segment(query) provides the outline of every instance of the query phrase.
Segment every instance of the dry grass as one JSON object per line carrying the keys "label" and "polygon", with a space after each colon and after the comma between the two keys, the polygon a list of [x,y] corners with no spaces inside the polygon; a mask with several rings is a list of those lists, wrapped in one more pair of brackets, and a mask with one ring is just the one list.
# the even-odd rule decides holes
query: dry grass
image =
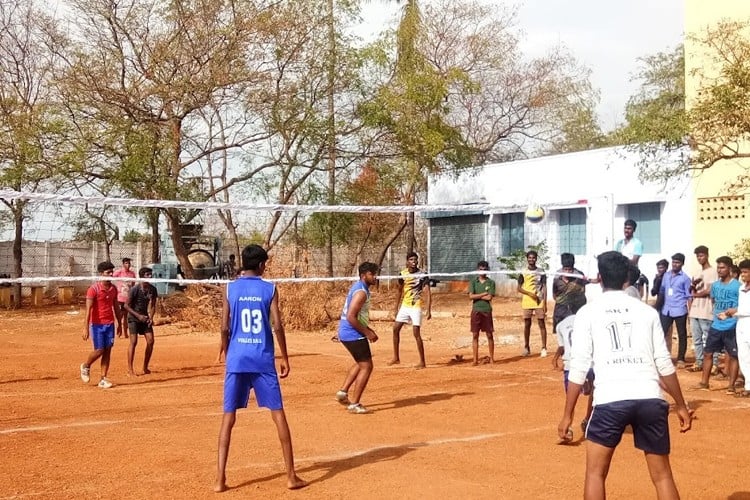
{"label": "dry grass", "polygon": [[[352,283],[346,282],[326,283],[280,283],[278,287],[282,317],[286,327],[298,330],[319,330],[329,328],[339,320],[347,292]],[[183,292],[177,292],[161,299],[159,323],[180,323],[197,331],[218,331],[223,292],[221,287],[212,285],[191,285]],[[392,292],[372,289],[371,310],[392,310],[396,299]]]}

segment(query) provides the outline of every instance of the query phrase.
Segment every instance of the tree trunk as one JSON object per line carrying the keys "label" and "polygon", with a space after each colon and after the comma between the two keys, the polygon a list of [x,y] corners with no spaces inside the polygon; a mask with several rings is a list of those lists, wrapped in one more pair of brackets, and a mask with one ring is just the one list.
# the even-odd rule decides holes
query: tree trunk
{"label": "tree trunk", "polygon": [[[26,202],[18,200],[13,208],[14,226],[15,232],[13,246],[14,270],[14,277],[19,278],[23,277],[23,265],[22,267],[23,255],[22,247],[23,239],[23,215]],[[21,308],[22,304],[22,287],[20,283],[13,284],[14,294],[14,308]]]}
{"label": "tree trunk", "polygon": [[159,220],[159,209],[152,208],[147,211],[147,222],[151,229],[151,263],[157,263],[161,262],[160,255],[160,243]]}
{"label": "tree trunk", "polygon": [[[328,33],[329,53],[327,69],[328,89],[327,104],[328,112],[327,123],[328,149],[328,205],[334,205],[336,201],[336,185],[335,172],[336,150],[335,144],[336,140],[335,131],[335,98],[334,94],[335,84],[336,58],[335,20],[334,11],[334,0],[328,0],[327,5],[328,13]],[[333,278],[334,274],[333,245],[333,227],[332,220],[335,214],[328,214],[326,265],[328,276]]]}
{"label": "tree trunk", "polygon": [[171,237],[176,257],[181,268],[183,276],[188,279],[192,279],[194,275],[192,265],[187,256],[187,250],[184,244],[183,235],[178,209],[168,208],[165,212],[169,229],[171,233]]}
{"label": "tree trunk", "polygon": [[393,244],[397,238],[401,235],[407,224],[407,214],[402,214],[396,227],[392,233],[388,235],[386,239],[386,243],[383,248],[378,258],[377,263],[379,268],[382,268],[383,261],[384,261],[388,250]]}

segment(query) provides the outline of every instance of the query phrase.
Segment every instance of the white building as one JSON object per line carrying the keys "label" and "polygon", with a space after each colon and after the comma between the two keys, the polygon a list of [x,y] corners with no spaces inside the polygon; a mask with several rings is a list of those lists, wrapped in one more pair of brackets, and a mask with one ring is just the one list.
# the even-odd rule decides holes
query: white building
{"label": "white building", "polygon": [[[644,253],[639,262],[640,270],[651,279],[655,273],[656,262],[677,252],[685,253],[689,262],[692,255],[693,207],[688,177],[670,180],[666,185],[662,182],[644,182],[639,179],[639,155],[622,148],[605,148],[594,150],[484,166],[463,172],[459,177],[444,175],[429,179],[428,204],[468,204],[467,208],[450,214],[430,213],[423,215],[428,221],[429,273],[473,271],[478,260],[486,259],[494,270],[500,268],[497,257],[546,241],[549,251],[551,270],[559,269],[559,253],[570,252],[576,256],[576,266],[591,276],[596,274],[595,255],[611,249],[623,235],[623,222],[632,218],[638,225],[635,236],[643,242]],[[529,204],[539,204],[547,214],[541,222],[534,224],[525,219],[524,213]],[[666,161],[677,162],[680,154],[675,154]],[[470,204],[486,204],[473,211]]]}

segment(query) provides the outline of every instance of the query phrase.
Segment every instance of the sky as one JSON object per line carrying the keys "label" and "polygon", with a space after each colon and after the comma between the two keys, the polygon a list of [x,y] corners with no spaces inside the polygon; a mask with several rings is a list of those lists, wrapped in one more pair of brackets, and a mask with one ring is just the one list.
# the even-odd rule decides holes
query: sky
{"label": "sky", "polygon": [[[638,91],[638,82],[631,81],[639,68],[638,58],[670,50],[682,42],[684,19],[684,0],[526,0],[506,2],[494,1],[486,2],[518,6],[518,28],[525,34],[521,45],[529,56],[541,55],[550,47],[562,44],[585,66],[591,70],[591,83],[600,93],[600,103],[597,109],[600,123],[604,131],[608,131],[624,120],[624,107],[629,97]],[[364,31],[370,33],[384,26],[398,14],[401,5],[391,1],[373,0],[363,4]]]}

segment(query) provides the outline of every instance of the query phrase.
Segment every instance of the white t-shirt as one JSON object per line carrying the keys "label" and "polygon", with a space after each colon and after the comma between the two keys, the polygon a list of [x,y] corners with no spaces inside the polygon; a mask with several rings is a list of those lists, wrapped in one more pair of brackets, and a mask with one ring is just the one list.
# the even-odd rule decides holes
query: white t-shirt
{"label": "white t-shirt", "polygon": [[563,362],[563,369],[567,371],[570,369],[570,362],[569,364],[572,338],[573,328],[574,330],[575,315],[571,315],[559,322],[556,327],[556,333],[558,345],[564,347],[564,352],[562,356]]}
{"label": "white t-shirt", "polygon": [[607,291],[595,301],[584,306],[577,312],[572,339],[569,379],[572,383],[582,384],[590,367],[596,372],[594,398],[594,405],[624,400],[662,398],[658,376],[666,376],[675,372],[665,341],[658,314],[654,308],[619,291]]}
{"label": "white t-shirt", "polygon": [[[710,296],[694,298],[691,305],[689,313],[689,317],[709,320],[713,320],[713,305]],[[696,291],[710,290],[712,283],[718,280],[717,270],[710,266],[693,277],[693,280],[699,277],[702,281],[696,287]]]}
{"label": "white t-shirt", "polygon": [[735,315],[737,317],[736,332],[737,340],[741,339],[745,341],[750,340],[750,285],[743,283],[739,291],[739,295],[737,311]]}

